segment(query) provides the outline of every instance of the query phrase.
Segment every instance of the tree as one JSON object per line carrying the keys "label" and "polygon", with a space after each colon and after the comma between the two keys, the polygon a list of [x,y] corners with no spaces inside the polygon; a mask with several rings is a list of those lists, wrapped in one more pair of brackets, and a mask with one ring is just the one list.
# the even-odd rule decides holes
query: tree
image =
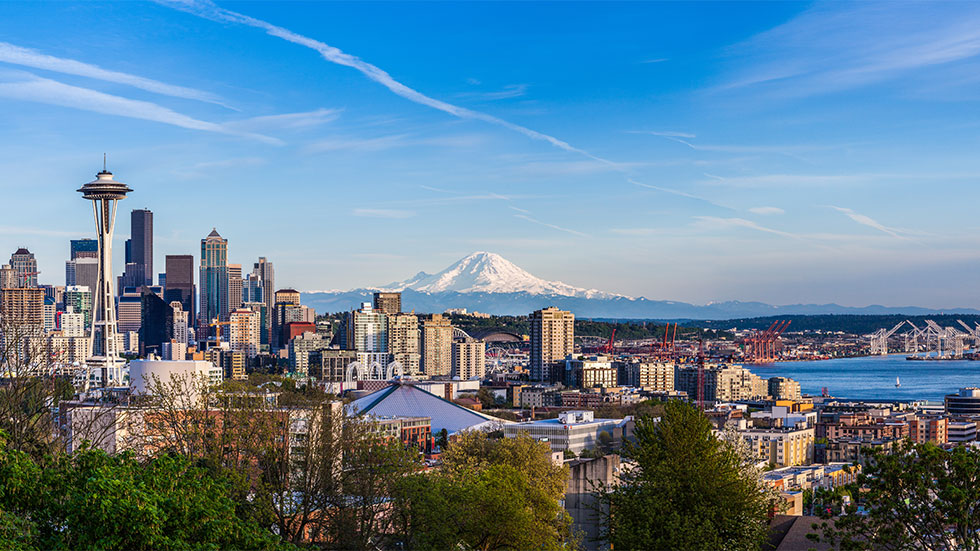
{"label": "tree", "polygon": [[768,537],[767,516],[771,506],[771,495],[755,472],[746,468],[745,458],[737,446],[714,437],[709,420],[697,409],[678,400],[665,405],[659,424],[647,416],[639,417],[634,434],[637,441],[624,443],[623,455],[636,462],[634,468],[624,470],[617,485],[598,489],[597,495],[603,520],[602,534],[617,549],[757,550]]}
{"label": "tree", "polygon": [[551,462],[549,446],[526,437],[491,440],[484,433],[473,431],[462,434],[450,444],[443,457],[443,469],[436,473],[420,475],[403,480],[395,494],[395,507],[398,519],[397,529],[403,535],[399,543],[407,549],[446,549],[461,548],[481,550],[563,549],[569,541],[570,519],[559,503],[566,486],[568,468]]}
{"label": "tree", "polygon": [[[819,495],[815,498],[830,506],[823,509],[822,539],[844,550],[901,550],[924,549],[928,550],[953,549],[972,551],[980,550],[980,451],[960,445],[948,451],[931,444],[916,445],[907,440],[901,447],[891,451],[873,451],[856,483],[845,488],[855,499],[845,505],[839,496]],[[845,512],[830,523],[828,509]],[[858,515],[861,504],[865,510]]]}
{"label": "tree", "polygon": [[[185,457],[166,455],[141,464],[129,452],[111,456],[100,450],[84,449],[71,455],[61,455],[38,463],[21,451],[8,449],[0,440],[0,531],[0,541],[5,548],[40,549],[220,549],[228,548],[268,550],[281,548],[278,537],[255,523],[237,516],[235,502],[231,499],[227,482],[192,464]],[[11,528],[22,531],[10,547]]]}

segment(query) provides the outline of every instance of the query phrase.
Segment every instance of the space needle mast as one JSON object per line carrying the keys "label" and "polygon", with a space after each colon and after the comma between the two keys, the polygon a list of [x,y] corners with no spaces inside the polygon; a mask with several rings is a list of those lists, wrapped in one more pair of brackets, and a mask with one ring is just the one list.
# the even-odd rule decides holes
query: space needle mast
{"label": "space needle mast", "polygon": [[111,250],[117,201],[125,198],[128,192],[134,191],[125,184],[114,180],[113,174],[106,169],[104,156],[104,167],[95,180],[84,185],[77,191],[82,193],[84,199],[92,201],[98,239],[98,255],[99,263],[97,284],[92,294],[93,306],[93,320],[88,363],[89,368],[101,369],[102,385],[105,387],[122,384],[122,361],[119,357],[116,339],[116,319],[112,271]]}

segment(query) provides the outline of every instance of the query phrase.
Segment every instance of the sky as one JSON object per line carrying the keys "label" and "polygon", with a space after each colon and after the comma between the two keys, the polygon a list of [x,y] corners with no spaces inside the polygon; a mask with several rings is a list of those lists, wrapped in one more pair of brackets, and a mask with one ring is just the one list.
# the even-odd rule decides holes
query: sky
{"label": "sky", "polygon": [[94,236],[91,209],[74,190],[95,177],[107,152],[109,170],[135,190],[118,207],[115,258],[119,274],[131,209],[150,208],[155,214],[155,264],[161,272],[165,254],[200,254],[200,242],[214,227],[229,240],[229,261],[249,267],[261,255],[275,263],[277,286],[304,289],[351,289],[406,279],[419,271],[436,272],[473,251],[495,251],[541,278],[628,295],[700,303],[728,300],[934,307],[980,307],[980,222],[975,215],[980,198],[980,3],[739,3],[211,2],[192,1],[0,3],[0,193],[0,255],[26,245],[38,257],[41,283],[62,284],[69,239]]}

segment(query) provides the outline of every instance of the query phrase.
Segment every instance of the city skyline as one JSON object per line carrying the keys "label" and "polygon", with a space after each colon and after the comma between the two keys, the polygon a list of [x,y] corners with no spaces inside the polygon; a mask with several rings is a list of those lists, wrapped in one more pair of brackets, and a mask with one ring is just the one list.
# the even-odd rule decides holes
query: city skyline
{"label": "city skyline", "polygon": [[[121,211],[146,208],[154,212],[154,265],[162,267],[165,255],[190,254],[213,227],[229,240],[228,262],[247,266],[262,255],[277,265],[277,286],[304,290],[360,288],[406,279],[418,271],[435,272],[475,250],[493,250],[544,279],[634,296],[681,301],[757,300],[774,304],[820,303],[979,307],[970,276],[980,263],[970,218],[977,167],[972,151],[977,136],[962,114],[976,101],[970,90],[980,44],[973,34],[980,12],[973,5],[781,4],[707,5],[566,5],[559,11],[538,5],[387,5],[381,14],[369,5],[164,3],[45,5],[51,23],[39,29],[26,24],[41,7],[7,5],[9,31],[0,41],[0,111],[10,123],[0,133],[2,157],[12,172],[29,175],[34,193],[8,190],[9,215],[0,230],[5,255],[24,245],[36,255],[42,283],[59,284],[72,239],[92,237],[88,215],[69,194],[99,169],[99,154],[109,151],[109,169],[136,189]],[[64,36],[87,36],[83,29],[98,29],[102,40],[66,40]],[[116,251],[130,234],[125,222],[116,231]],[[123,273],[118,252],[112,275]],[[833,27],[834,42],[820,33]]]}

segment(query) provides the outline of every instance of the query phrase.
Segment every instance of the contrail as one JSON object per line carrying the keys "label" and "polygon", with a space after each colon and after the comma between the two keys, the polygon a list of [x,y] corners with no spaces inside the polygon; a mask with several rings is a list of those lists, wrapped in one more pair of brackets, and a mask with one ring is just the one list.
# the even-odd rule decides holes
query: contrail
{"label": "contrail", "polygon": [[270,35],[315,50],[327,61],[356,69],[370,79],[384,86],[394,93],[408,100],[446,113],[459,118],[484,121],[513,131],[533,139],[546,142],[559,149],[578,154],[621,170],[618,164],[613,161],[599,157],[557,138],[499,118],[489,114],[448,103],[428,96],[397,81],[386,71],[355,56],[320,41],[293,32],[289,30],[243,14],[222,8],[207,0],[192,0],[185,2],[160,0],[160,3],[179,10],[209,19],[240,24],[263,30]]}

